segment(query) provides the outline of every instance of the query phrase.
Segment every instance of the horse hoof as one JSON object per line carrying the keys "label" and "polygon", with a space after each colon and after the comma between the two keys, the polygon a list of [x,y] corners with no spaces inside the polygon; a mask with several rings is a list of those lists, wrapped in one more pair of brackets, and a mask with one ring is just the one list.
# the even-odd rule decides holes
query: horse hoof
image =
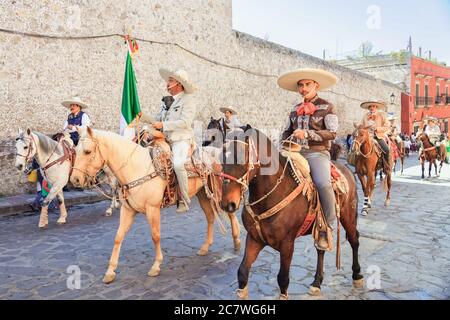
{"label": "horse hoof", "polygon": [[48,228],[48,224],[44,224],[46,225],[39,225],[39,229],[42,230],[46,230]]}
{"label": "horse hoof", "polygon": [[117,203],[113,206],[117,209],[121,208],[120,207],[120,202],[115,202]]}
{"label": "horse hoof", "polygon": [[160,269],[158,268],[153,268],[148,272],[148,276],[151,277],[157,277],[160,273]]}
{"label": "horse hoof", "polygon": [[110,207],[107,211],[106,209],[105,216],[106,217],[111,217],[113,213],[113,211]]}
{"label": "horse hoof", "polygon": [[241,248],[241,244],[239,240],[236,244],[235,242],[234,249],[236,252],[239,252]]}
{"label": "horse hoof", "polygon": [[239,299],[242,300],[247,300],[249,297],[248,292],[248,288],[247,286],[243,289],[238,289],[236,293]]}
{"label": "horse hoof", "polygon": [[386,207],[390,206],[390,200],[386,200],[388,201],[385,201],[385,205]]}
{"label": "horse hoof", "polygon": [[113,272],[114,273],[105,274],[104,278],[103,279],[103,283],[108,284],[112,283],[115,279],[116,278],[116,274]]}
{"label": "horse hoof", "polygon": [[353,280],[353,287],[357,289],[360,289],[364,287],[364,280],[363,278],[358,280]]}
{"label": "horse hoof", "polygon": [[312,296],[320,296],[321,292],[321,289],[316,287],[311,286],[309,289],[309,290],[308,294]]}
{"label": "horse hoof", "polygon": [[368,214],[368,210],[362,210],[361,215],[363,216],[367,216]]}
{"label": "horse hoof", "polygon": [[203,249],[199,249],[201,250],[198,250],[197,255],[200,256],[206,256],[208,254],[208,250]]}
{"label": "horse hoof", "polygon": [[288,301],[289,299],[289,295],[287,294],[280,294],[279,299],[281,301]]}
{"label": "horse hoof", "polygon": [[66,220],[58,220],[57,223],[57,225],[62,225],[66,224]]}

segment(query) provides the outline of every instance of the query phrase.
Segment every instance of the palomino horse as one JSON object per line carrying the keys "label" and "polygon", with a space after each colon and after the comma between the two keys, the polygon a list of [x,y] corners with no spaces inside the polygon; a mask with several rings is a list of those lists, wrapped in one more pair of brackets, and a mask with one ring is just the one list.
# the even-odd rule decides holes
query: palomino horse
{"label": "palomino horse", "polygon": [[[71,147],[73,143],[68,136],[63,136],[62,141],[57,142],[44,134],[27,129],[24,133],[21,129],[15,143],[16,152],[15,167],[22,172],[26,171],[27,164],[31,162],[34,157],[44,173],[44,177],[52,186],[49,193],[43,202],[39,222],[39,228],[43,229],[48,226],[48,206],[56,196],[58,199],[60,210],[60,216],[56,224],[61,225],[67,223],[67,211],[65,206],[62,188],[67,184],[72,166],[70,152],[68,149],[64,150],[63,143],[67,143],[67,147]],[[112,210],[116,205],[115,192],[116,180],[109,171],[105,167],[106,178],[109,183],[113,195],[111,204],[106,213],[107,217],[112,214]]]}
{"label": "palomino horse", "polygon": [[[126,234],[130,229],[138,212],[144,212],[151,227],[152,238],[155,248],[155,260],[148,274],[150,277],[158,276],[163,258],[160,241],[160,209],[162,204],[167,182],[157,174],[151,157],[147,149],[125,138],[114,133],[78,127],[77,129],[80,135],[80,142],[76,149],[76,158],[71,179],[72,184],[83,187],[91,181],[100,169],[106,164],[116,176],[123,190],[127,192],[125,199],[121,199],[122,203],[120,214],[120,224],[115,239],[111,257],[103,282],[110,283],[115,279],[121,245]],[[215,216],[213,208],[204,187],[204,183],[200,177],[189,178],[189,191],[191,197],[197,195],[200,204],[206,216],[208,225],[206,240],[197,253],[199,255],[206,255],[213,241],[214,221]],[[233,212],[229,216],[231,223],[235,250],[240,250],[239,227],[237,219]]]}
{"label": "palomino horse", "polygon": [[[437,151],[437,147],[432,144],[427,134],[422,132],[416,139],[421,142],[423,147],[423,150],[420,156],[420,161],[422,169],[422,179],[425,179],[425,173],[424,175],[425,167],[425,162],[428,161],[429,163],[429,177],[431,177],[432,164],[435,168],[435,173],[438,178],[440,176],[443,164],[446,158],[446,150],[445,145],[441,144],[439,155]],[[437,168],[437,161],[440,161],[439,174]]]}
{"label": "palomino horse", "polygon": [[[280,299],[288,299],[289,273],[294,250],[295,241],[304,222],[310,210],[308,196],[301,192],[291,196],[299,187],[303,189],[305,181],[297,181],[292,175],[286,158],[281,155],[271,140],[257,130],[250,129],[238,134],[225,145],[224,151],[223,178],[222,208],[230,212],[239,207],[247,189],[250,197],[246,200],[242,214],[242,220],[247,232],[245,251],[244,257],[238,271],[238,297],[242,299],[248,298],[248,281],[250,268],[257,258],[259,253],[265,246],[269,246],[276,250],[280,253],[280,270],[277,277],[280,290]],[[353,265],[352,265],[354,285],[358,287],[362,286],[363,280],[358,259],[359,235],[357,228],[357,198],[356,183],[351,171],[341,164],[335,163],[348,180],[349,187],[348,194],[339,198],[340,210],[340,221],[346,230],[347,238],[353,250]],[[325,252],[317,249],[318,259],[315,278],[310,289],[310,294],[315,295],[320,294],[320,289],[324,276],[323,270],[324,256]],[[266,213],[279,208],[281,204],[281,210],[268,217]],[[306,227],[305,234],[311,234],[311,227]]]}
{"label": "palomino horse", "polygon": [[376,174],[378,170],[382,169],[385,175],[385,179],[383,180],[384,186],[387,192],[385,203],[385,207],[390,204],[390,200],[392,180],[392,172],[393,160],[392,151],[390,154],[389,164],[384,166],[383,154],[378,155],[374,140],[370,135],[368,129],[358,126],[354,133],[353,152],[355,152],[355,168],[363,190],[365,199],[362,214],[367,215],[371,206],[371,202],[375,186]]}

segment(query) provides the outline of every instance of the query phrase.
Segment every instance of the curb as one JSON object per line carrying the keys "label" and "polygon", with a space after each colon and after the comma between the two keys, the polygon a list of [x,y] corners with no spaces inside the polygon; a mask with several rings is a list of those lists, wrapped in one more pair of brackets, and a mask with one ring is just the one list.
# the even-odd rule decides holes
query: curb
{"label": "curb", "polygon": [[[35,198],[35,194],[24,194],[13,196],[0,198],[0,218],[11,216],[24,214],[25,215],[29,215],[29,213],[35,212],[31,206]],[[94,191],[70,191],[68,192],[64,192],[64,197],[65,203],[67,208],[75,205],[84,204],[88,204],[103,201],[108,199],[101,194]]]}

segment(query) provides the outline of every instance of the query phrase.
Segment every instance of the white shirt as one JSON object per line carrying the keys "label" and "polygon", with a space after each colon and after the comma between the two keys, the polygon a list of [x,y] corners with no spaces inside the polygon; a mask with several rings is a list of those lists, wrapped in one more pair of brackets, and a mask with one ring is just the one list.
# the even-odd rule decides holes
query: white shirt
{"label": "white shirt", "polygon": [[[86,127],[91,125],[92,123],[89,117],[85,112],[82,117],[82,122],[81,126]],[[63,130],[64,130],[70,133],[71,132],[75,132],[76,130],[76,128],[74,126],[71,130],[67,129],[68,125],[68,121],[66,120],[64,124]]]}

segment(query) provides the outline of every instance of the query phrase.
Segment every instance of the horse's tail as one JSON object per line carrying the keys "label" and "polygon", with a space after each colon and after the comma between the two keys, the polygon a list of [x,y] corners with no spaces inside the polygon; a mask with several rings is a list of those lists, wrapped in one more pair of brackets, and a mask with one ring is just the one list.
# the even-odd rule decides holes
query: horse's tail
{"label": "horse's tail", "polygon": [[342,146],[336,143],[332,143],[330,151],[331,160],[333,161],[337,161],[342,151]]}

